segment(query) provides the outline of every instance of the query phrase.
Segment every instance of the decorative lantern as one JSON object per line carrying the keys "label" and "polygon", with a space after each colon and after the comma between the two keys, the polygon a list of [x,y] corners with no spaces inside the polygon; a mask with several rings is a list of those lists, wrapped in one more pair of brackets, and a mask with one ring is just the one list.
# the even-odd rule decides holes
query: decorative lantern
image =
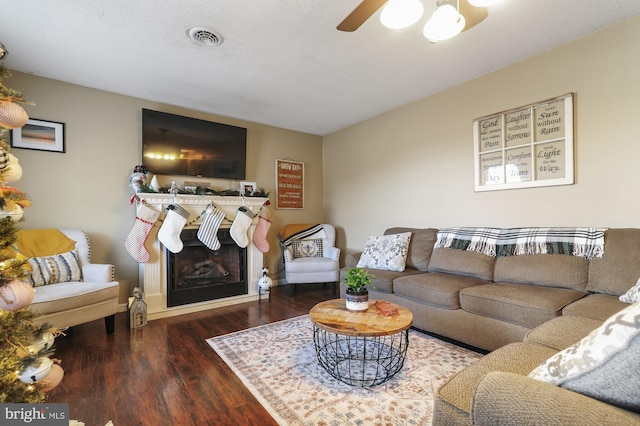
{"label": "decorative lantern", "polygon": [[147,306],[143,298],[143,293],[139,287],[135,287],[133,291],[133,296],[129,300],[129,321],[130,329],[138,328],[143,327],[147,325]]}

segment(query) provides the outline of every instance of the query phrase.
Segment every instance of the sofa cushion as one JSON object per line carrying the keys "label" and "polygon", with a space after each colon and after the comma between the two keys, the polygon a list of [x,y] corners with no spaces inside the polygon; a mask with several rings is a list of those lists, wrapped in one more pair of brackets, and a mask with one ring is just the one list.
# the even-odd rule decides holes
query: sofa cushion
{"label": "sofa cushion", "polygon": [[587,285],[589,261],[581,257],[557,254],[536,254],[527,255],[500,257],[496,259],[493,279],[497,282],[508,282],[567,288],[583,291]]}
{"label": "sofa cushion", "polygon": [[495,259],[496,258],[472,251],[467,251],[449,248],[435,248],[431,256],[428,269],[429,272],[442,272],[468,276],[484,280],[491,281],[493,277]]}
{"label": "sofa cushion", "polygon": [[460,291],[460,302],[462,309],[468,312],[508,322],[528,328],[533,328],[561,314],[562,308],[568,304],[584,296],[582,292],[570,289],[546,287],[530,285],[509,283],[495,283],[469,287]]}
{"label": "sofa cushion", "polygon": [[396,278],[393,283],[393,291],[397,295],[429,304],[435,306],[446,309],[460,309],[459,294],[460,290],[467,287],[487,284],[486,281],[474,278],[436,272],[431,273],[423,273]]}
{"label": "sofa cushion", "polygon": [[29,258],[28,262],[31,268],[30,283],[35,287],[63,282],[76,281],[82,281],[82,271],[77,252],[74,250],[65,253],[49,256]]}
{"label": "sofa cushion", "polygon": [[640,302],[640,279],[639,279],[634,286],[630,289],[624,294],[619,297],[619,300],[626,303],[633,303]]}
{"label": "sofa cushion", "polygon": [[595,329],[602,325],[602,321],[581,317],[569,315],[565,315],[551,319],[530,331],[524,338],[525,342],[535,343],[547,346],[558,351],[567,348],[586,336]]}
{"label": "sofa cushion", "polygon": [[640,413],[640,358],[638,354],[640,350],[640,303],[636,303],[610,317],[598,328],[575,344],[551,357],[531,372],[528,377],[566,388],[583,394]]}
{"label": "sofa cushion", "polygon": [[404,233],[369,237],[357,265],[358,267],[384,270],[397,271],[401,272],[405,270],[409,242],[412,234],[409,231]]}
{"label": "sofa cushion", "polygon": [[515,373],[523,375],[527,374],[543,361],[558,352],[550,348],[535,344],[518,342],[506,345],[488,354],[452,377],[443,385],[438,390],[434,408],[433,425],[471,424],[469,415],[475,389],[482,378],[488,373],[494,371],[499,371]]}
{"label": "sofa cushion", "polygon": [[610,294],[619,296],[627,292],[637,281],[640,277],[640,262],[638,262],[638,254],[640,250],[640,229],[609,229],[605,234],[605,244],[604,255],[600,258],[591,259],[589,267],[589,277],[587,290],[598,293]]}
{"label": "sofa cushion", "polygon": [[[371,280],[371,287],[380,292],[387,293],[394,293],[394,280],[400,277],[422,273],[414,269],[406,269],[402,272],[365,268],[373,277]],[[340,272],[340,282],[343,283],[346,279],[346,272],[348,268],[342,268]]]}
{"label": "sofa cushion", "polygon": [[425,273],[428,269],[429,263],[437,236],[437,229],[431,228],[421,229],[413,228],[395,227],[387,229],[384,233],[385,235],[411,232],[412,236],[409,245],[406,263],[407,267],[414,268]]}
{"label": "sofa cushion", "polygon": [[618,312],[629,305],[620,301],[616,296],[601,294],[591,294],[565,306],[562,311],[562,315],[569,315],[578,316],[603,321],[605,320],[615,313]]}

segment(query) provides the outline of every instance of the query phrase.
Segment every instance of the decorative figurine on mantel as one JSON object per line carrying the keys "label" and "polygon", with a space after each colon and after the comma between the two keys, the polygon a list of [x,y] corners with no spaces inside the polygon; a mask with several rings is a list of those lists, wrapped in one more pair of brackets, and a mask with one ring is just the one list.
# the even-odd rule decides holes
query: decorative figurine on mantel
{"label": "decorative figurine on mantel", "polygon": [[264,267],[262,269],[262,277],[258,279],[258,283],[259,301],[262,294],[267,294],[270,299],[270,290],[272,286],[272,279],[268,275],[268,268]]}
{"label": "decorative figurine on mantel", "polygon": [[139,287],[135,287],[133,291],[133,296],[130,300],[129,313],[129,321],[130,329],[138,328],[143,327],[147,325],[147,307],[146,303],[143,298],[143,293]]}
{"label": "decorative figurine on mantel", "polygon": [[133,172],[130,177],[130,184],[132,188],[134,193],[142,192],[143,188],[146,184],[147,178],[147,170],[144,166],[140,165],[136,165],[133,170]]}

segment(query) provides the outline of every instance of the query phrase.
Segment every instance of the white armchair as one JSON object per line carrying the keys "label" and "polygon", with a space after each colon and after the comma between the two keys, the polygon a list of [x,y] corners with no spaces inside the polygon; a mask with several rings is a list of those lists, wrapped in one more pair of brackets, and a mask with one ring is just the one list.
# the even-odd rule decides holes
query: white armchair
{"label": "white armchair", "polygon": [[327,224],[321,224],[321,230],[315,233],[301,232],[299,238],[292,237],[285,240],[283,249],[284,255],[285,278],[288,284],[309,283],[337,283],[339,279],[339,263],[340,249],[335,246],[335,229],[333,225]]}
{"label": "white armchair", "polygon": [[74,229],[60,229],[66,236],[74,241],[82,271],[82,281],[62,282],[36,287],[33,301],[29,307],[39,315],[35,321],[39,323],[47,323],[59,328],[71,327],[80,324],[104,318],[107,334],[113,334],[115,314],[118,310],[119,284],[114,278],[114,266],[110,264],[97,264],[91,263],[91,254],[88,236],[82,231]]}

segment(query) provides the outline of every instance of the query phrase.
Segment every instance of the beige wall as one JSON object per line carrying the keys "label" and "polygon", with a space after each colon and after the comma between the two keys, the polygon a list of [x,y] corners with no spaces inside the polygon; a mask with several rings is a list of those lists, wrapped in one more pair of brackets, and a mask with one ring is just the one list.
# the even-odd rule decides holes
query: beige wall
{"label": "beige wall", "polygon": [[[265,260],[273,275],[278,273],[278,262],[281,256],[276,234],[283,224],[301,222],[321,222],[323,218],[322,137],[206,114],[15,72],[5,83],[9,87],[23,91],[26,98],[36,104],[26,108],[30,117],[66,123],[66,153],[53,153],[13,148],[12,152],[19,160],[24,172],[22,179],[11,185],[29,194],[33,206],[25,210],[25,221],[20,225],[26,229],[49,227],[71,227],[87,231],[92,243],[92,258],[94,262],[115,264],[117,278],[128,284],[121,287],[121,301],[125,301],[132,287],[138,284],[138,264],[124,249],[124,242],[135,220],[135,209],[129,202],[131,191],[128,183],[133,167],[141,161],[141,108],[147,108],[240,126],[248,127],[248,144],[247,181],[254,181],[271,194],[273,223],[269,235],[271,248]],[[301,210],[275,210],[275,160],[279,158],[288,158],[305,163],[305,208]],[[216,189],[236,188],[240,182],[224,180],[209,180]],[[169,184],[172,178],[159,176],[160,185]],[[179,176],[176,181],[180,186],[185,179]]]}
{"label": "beige wall", "polygon": [[[342,130],[324,138],[325,173],[325,208],[326,220],[337,225],[339,244],[345,253],[361,250],[369,235],[382,233],[389,226],[435,227],[460,226],[580,226],[637,227],[640,220],[640,165],[640,73],[640,17],[629,21],[446,91]],[[575,92],[575,185],[474,193],[474,174],[472,121],[476,118],[569,93]]]}

